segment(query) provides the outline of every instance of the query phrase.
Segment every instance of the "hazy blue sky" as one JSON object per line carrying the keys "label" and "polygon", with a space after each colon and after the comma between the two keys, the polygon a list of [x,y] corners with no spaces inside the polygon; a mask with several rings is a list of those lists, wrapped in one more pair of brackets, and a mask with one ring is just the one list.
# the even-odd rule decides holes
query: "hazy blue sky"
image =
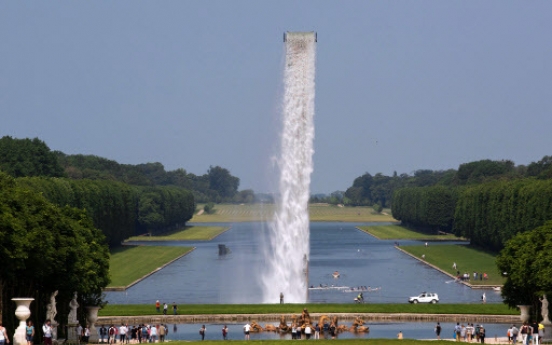
{"label": "hazy blue sky", "polygon": [[275,181],[271,159],[277,151],[283,55],[283,31],[318,31],[314,171],[311,191],[320,193],[346,189],[362,173],[410,173],[418,169],[446,169],[479,159],[511,159],[517,164],[526,164],[552,154],[552,45],[552,1],[543,1],[241,1],[132,1],[0,1],[0,136],[39,137],[54,150],[96,155],[131,164],[161,162],[167,170],[182,168],[196,174],[204,174],[211,165],[220,165],[241,179],[240,189],[250,188],[265,192]]}

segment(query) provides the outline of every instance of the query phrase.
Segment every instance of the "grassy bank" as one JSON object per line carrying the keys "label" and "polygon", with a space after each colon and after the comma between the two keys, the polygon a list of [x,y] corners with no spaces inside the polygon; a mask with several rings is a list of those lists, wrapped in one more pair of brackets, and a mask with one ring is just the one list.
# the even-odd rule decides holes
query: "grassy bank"
{"label": "grassy bank", "polygon": [[122,287],[127,286],[138,279],[147,275],[158,268],[179,257],[191,251],[193,247],[178,247],[156,246],[125,246],[127,247],[117,248],[111,252],[110,267],[111,284],[107,287]]}
{"label": "grassy bank", "polygon": [[124,242],[133,241],[184,241],[189,240],[191,241],[210,240],[219,235],[225,231],[229,229],[229,227],[210,226],[188,226],[183,229],[178,230],[160,235],[148,236],[134,236],[129,238]]}
{"label": "grassy bank", "polygon": [[[180,315],[217,314],[268,314],[293,313],[300,314],[304,307],[308,308],[310,313],[386,313],[459,314],[502,315],[518,315],[519,311],[509,308],[503,304],[421,304],[409,304],[405,302],[404,304],[309,304],[302,305],[294,304],[221,304],[211,305],[189,304],[178,304],[178,311]],[[128,316],[151,315],[157,315],[153,299],[151,305],[107,305],[99,312],[99,316]],[[172,301],[164,301],[170,304]]]}
{"label": "grassy bank", "polygon": [[376,238],[388,240],[390,239],[405,240],[438,241],[453,241],[464,240],[461,238],[459,238],[451,234],[443,235],[431,235],[410,230],[400,225],[381,225],[379,226],[359,226],[358,229],[368,233],[376,237]]}
{"label": "grassy bank", "polygon": [[[416,246],[401,246],[400,248],[419,258],[425,255],[425,261],[435,266],[448,273],[455,275],[457,270],[462,274],[466,272],[470,274],[472,279],[469,283],[475,285],[502,285],[505,280],[499,273],[495,264],[496,259],[494,255],[472,247],[467,245],[430,245],[426,248],[424,245]],[[489,280],[473,280],[473,271],[480,273],[488,273]],[[453,269],[453,263],[456,263],[457,269]]]}
{"label": "grassy bank", "polygon": [[[396,221],[390,214],[390,210],[386,209],[380,214],[375,214],[371,207],[340,207],[323,204],[309,205],[309,210],[310,220],[314,222],[391,222]],[[260,221],[272,220],[275,210],[275,205],[271,204],[246,204],[242,205],[220,204],[215,205],[213,214],[207,214],[195,215],[189,222],[237,222]],[[202,209],[204,205],[198,205],[198,209]]]}

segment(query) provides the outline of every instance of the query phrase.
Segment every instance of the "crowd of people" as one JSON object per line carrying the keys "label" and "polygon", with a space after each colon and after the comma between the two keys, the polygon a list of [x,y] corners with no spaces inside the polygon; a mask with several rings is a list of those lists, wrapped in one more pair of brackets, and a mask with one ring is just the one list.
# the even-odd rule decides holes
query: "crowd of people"
{"label": "crowd of people", "polygon": [[[540,345],[540,341],[543,337],[545,330],[544,325],[537,323],[530,323],[525,322],[518,329],[515,325],[511,325],[506,332],[508,343],[514,345],[520,343],[524,345]],[[470,323],[464,324],[457,323],[452,334],[454,339],[458,342],[476,342],[485,343],[486,331],[483,325]],[[434,330],[438,340],[441,340],[442,328],[439,322],[436,325]]]}
{"label": "crowd of people", "polygon": [[513,325],[507,330],[508,344],[515,344],[520,342],[524,345],[539,345],[541,340],[544,335],[545,329],[544,325],[535,322],[530,324],[531,323],[524,322],[519,329],[514,325]]}
{"label": "crowd of people", "polygon": [[122,324],[118,327],[112,324],[109,328],[104,325],[99,328],[99,343],[118,344],[154,343],[157,341],[164,342],[169,333],[169,329],[166,324],[149,325],[145,324],[129,326],[128,324]]}

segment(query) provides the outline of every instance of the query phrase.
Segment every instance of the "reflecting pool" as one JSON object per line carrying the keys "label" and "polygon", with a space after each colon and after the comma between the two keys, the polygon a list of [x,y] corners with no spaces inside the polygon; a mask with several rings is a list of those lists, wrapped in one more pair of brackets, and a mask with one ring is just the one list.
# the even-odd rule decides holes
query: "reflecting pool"
{"label": "reflecting pool", "polygon": [[[435,323],[419,322],[409,322],[405,323],[389,322],[379,322],[367,324],[370,328],[370,333],[359,333],[343,332],[338,334],[337,339],[348,339],[359,338],[364,339],[389,338],[396,338],[399,331],[401,331],[405,339],[436,339],[434,331]],[[187,324],[167,325],[169,332],[167,340],[200,340],[199,329],[203,324]],[[508,328],[509,324],[484,324],[487,338],[504,337]],[[206,332],[205,340],[222,340],[222,332],[223,324],[219,323],[205,324]],[[250,340],[257,340],[282,339],[291,340],[291,334],[282,334],[271,332],[250,333]],[[228,323],[227,326],[229,330],[228,339],[233,340],[240,340],[244,339],[243,328],[244,324],[232,324]],[[452,339],[455,323],[441,323],[442,328],[441,339]],[[321,332],[320,338],[330,339],[328,332]],[[339,323],[349,325],[351,323]],[[266,326],[263,322],[261,326]]]}
{"label": "reflecting pool", "polygon": [[[414,259],[394,248],[395,240],[379,240],[357,229],[358,225],[371,225],[364,223],[310,223],[310,239],[309,286],[328,286],[369,287],[377,291],[363,291],[366,303],[407,303],[409,297],[425,291],[439,293],[440,303],[480,303],[482,292],[486,293],[488,303],[501,302],[500,293],[492,290],[471,289],[455,282],[447,276]],[[196,250],[123,292],[106,292],[107,300],[113,304],[153,304],[155,300],[169,303],[176,302],[181,309],[186,304],[261,303],[263,299],[259,274],[267,269],[264,259],[267,230],[266,223],[233,223],[231,229],[213,240],[200,242],[191,241],[173,242],[140,242],[139,244],[165,246],[169,245],[196,246]],[[352,303],[358,292],[335,289],[309,289],[309,303]],[[218,244],[225,244],[231,251],[225,255],[219,255]],[[400,241],[400,245],[421,244],[416,241]],[[331,275],[336,270],[341,274],[337,280]],[[279,296],[275,295],[273,303],[279,303]],[[446,245],[434,241],[431,245]]]}

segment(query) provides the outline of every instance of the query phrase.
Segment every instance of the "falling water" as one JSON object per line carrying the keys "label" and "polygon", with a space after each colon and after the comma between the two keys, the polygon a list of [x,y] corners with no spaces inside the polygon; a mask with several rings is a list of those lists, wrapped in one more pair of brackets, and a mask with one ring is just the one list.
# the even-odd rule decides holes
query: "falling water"
{"label": "falling water", "polygon": [[309,245],[309,221],[308,208],[310,177],[313,170],[312,156],[313,152],[314,126],[313,122],[314,112],[315,80],[315,52],[316,32],[287,32],[285,36],[285,51],[286,55],[284,77],[283,120],[281,139],[281,150],[278,162],[280,171],[278,207],[273,222],[270,227],[270,240],[271,248],[268,252],[267,262],[269,266],[263,271],[264,303],[277,303],[280,293],[284,293],[285,303],[295,303],[306,302],[307,298]]}

